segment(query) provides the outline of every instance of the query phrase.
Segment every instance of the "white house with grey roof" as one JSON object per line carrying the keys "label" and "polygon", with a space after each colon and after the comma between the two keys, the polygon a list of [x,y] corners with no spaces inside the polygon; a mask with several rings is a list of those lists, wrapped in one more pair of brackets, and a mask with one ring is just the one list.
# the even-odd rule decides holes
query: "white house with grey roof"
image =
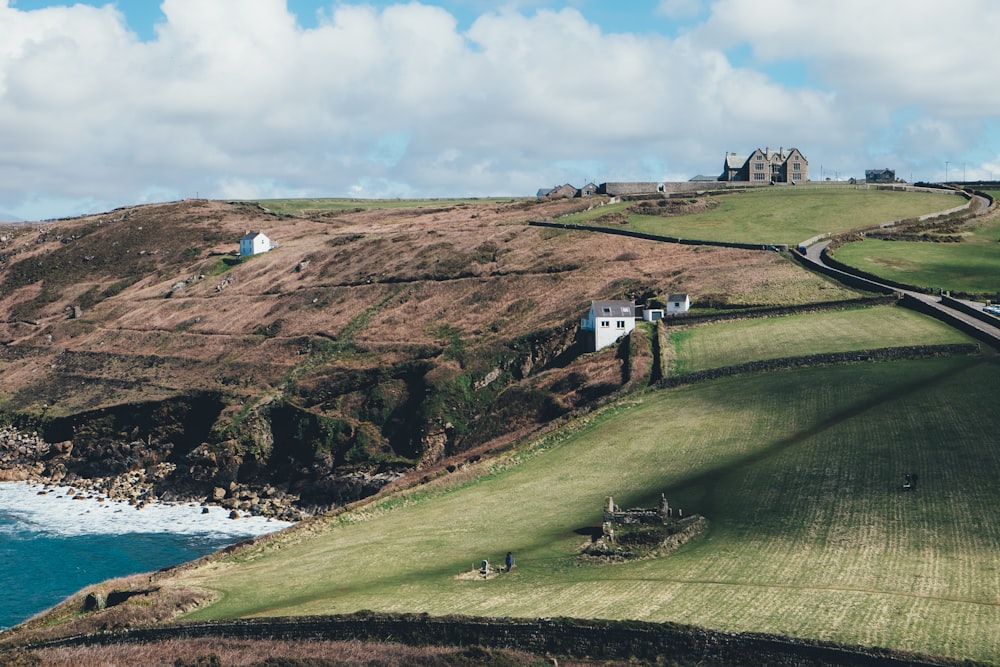
{"label": "white house with grey roof", "polygon": [[594,351],[599,350],[614,343],[624,336],[629,334],[635,327],[635,304],[631,301],[616,301],[592,301],[587,317],[581,321],[581,331],[594,331]]}
{"label": "white house with grey roof", "polygon": [[240,249],[239,253],[241,257],[254,255],[270,251],[273,248],[271,240],[261,231],[256,232],[247,232],[240,240]]}

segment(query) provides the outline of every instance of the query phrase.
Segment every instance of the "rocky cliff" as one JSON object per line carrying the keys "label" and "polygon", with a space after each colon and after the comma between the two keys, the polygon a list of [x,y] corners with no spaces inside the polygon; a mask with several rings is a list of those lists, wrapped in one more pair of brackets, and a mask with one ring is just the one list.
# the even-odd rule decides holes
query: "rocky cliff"
{"label": "rocky cliff", "polygon": [[[401,476],[429,471],[524,435],[573,410],[586,409],[622,388],[630,374],[615,350],[587,354],[578,337],[578,322],[592,299],[629,298],[699,288],[738,293],[741,272],[768,272],[781,258],[725,249],[702,254],[695,249],[526,226],[528,219],[545,219],[586,204],[578,201],[484,201],[441,206],[358,206],[287,216],[250,204],[197,200],[129,208],[82,218],[3,226],[0,233],[0,417],[21,435],[0,440],[0,466],[8,477],[30,476],[134,498],[201,498],[243,510],[293,517],[369,495]],[[276,244],[274,251],[248,258],[236,257],[239,238],[248,230],[263,230]]]}

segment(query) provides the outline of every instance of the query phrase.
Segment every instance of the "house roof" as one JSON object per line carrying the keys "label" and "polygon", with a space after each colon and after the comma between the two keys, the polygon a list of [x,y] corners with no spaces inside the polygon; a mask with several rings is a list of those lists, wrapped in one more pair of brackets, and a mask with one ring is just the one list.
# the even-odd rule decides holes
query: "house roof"
{"label": "house roof", "polygon": [[680,301],[685,301],[689,298],[687,293],[676,293],[674,294],[669,294],[667,300],[671,302]]}
{"label": "house roof", "polygon": [[258,237],[261,237],[266,239],[268,238],[262,231],[255,232],[247,232],[240,240],[252,240]]}
{"label": "house roof", "polygon": [[726,160],[726,167],[730,169],[740,169],[745,163],[747,159],[742,157],[735,153],[727,153]]}
{"label": "house roof", "polygon": [[635,317],[635,306],[634,301],[614,300],[608,301],[592,301],[591,306],[591,310],[595,317]]}

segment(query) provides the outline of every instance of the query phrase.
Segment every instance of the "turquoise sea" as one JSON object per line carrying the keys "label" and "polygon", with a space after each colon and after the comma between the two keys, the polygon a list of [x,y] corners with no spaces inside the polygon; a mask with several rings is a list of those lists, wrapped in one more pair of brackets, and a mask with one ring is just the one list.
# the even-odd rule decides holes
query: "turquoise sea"
{"label": "turquoise sea", "polygon": [[22,483],[2,482],[0,486],[0,629],[12,626],[50,607],[87,586],[110,578],[154,570],[191,560],[250,536],[282,529],[290,524],[256,517],[233,520],[228,518],[228,511],[215,507],[206,510],[198,505],[151,505],[139,510],[125,504],[96,499],[77,500],[64,489],[43,489]]}

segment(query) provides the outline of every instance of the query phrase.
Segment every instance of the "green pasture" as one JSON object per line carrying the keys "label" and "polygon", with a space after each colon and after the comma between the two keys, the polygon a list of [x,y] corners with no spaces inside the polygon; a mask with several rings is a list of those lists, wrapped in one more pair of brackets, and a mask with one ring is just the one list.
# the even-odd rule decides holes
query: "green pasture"
{"label": "green pasture", "polygon": [[[949,209],[960,205],[965,201],[953,195],[887,191],[831,186],[797,186],[760,189],[730,194],[706,196],[719,202],[717,207],[707,212],[671,217],[628,215],[628,224],[616,226],[642,232],[689,239],[751,243],[794,245],[823,233],[831,233],[866,227]],[[598,208],[560,218],[560,222],[594,223],[600,216],[612,212],[623,212],[633,201]]]}
{"label": "green pasture", "polygon": [[915,286],[984,295],[992,299],[1000,287],[1000,218],[995,216],[972,224],[959,243],[947,243],[892,241],[869,239],[840,246],[834,251],[834,257],[841,262],[888,279]]}
{"label": "green pasture", "polygon": [[695,326],[670,332],[669,339],[674,350],[672,375],[745,363],[753,361],[811,354],[817,352],[841,352],[886,347],[976,342],[969,337],[939,321],[899,306],[884,305],[875,307],[844,309],[741,321],[727,321]]}
{"label": "green pasture", "polygon": [[341,198],[307,198],[254,200],[266,209],[275,213],[300,217],[306,217],[320,213],[390,208],[450,207],[465,204],[488,202],[513,201],[509,196],[502,198],[443,198],[421,199],[363,199]]}
{"label": "green pasture", "polygon": [[[169,585],[191,585],[217,592],[217,601],[188,615],[199,618],[338,613],[360,610],[536,617],[559,616],[680,622],[733,631],[759,631],[896,648],[969,659],[1000,661],[1000,523],[993,518],[1000,512],[1000,453],[997,448],[1000,361],[983,356],[852,364],[736,377],[637,395],[503,457],[342,515],[295,529],[249,551],[179,572]],[[655,505],[661,493],[686,514],[701,513],[710,521],[709,531],[668,557],[614,564],[583,562],[575,553],[600,524],[604,497],[610,495],[623,507]],[[510,549],[518,562],[513,572],[484,581],[472,572],[483,557],[497,564]],[[900,490],[905,473],[919,473],[917,491]]]}

